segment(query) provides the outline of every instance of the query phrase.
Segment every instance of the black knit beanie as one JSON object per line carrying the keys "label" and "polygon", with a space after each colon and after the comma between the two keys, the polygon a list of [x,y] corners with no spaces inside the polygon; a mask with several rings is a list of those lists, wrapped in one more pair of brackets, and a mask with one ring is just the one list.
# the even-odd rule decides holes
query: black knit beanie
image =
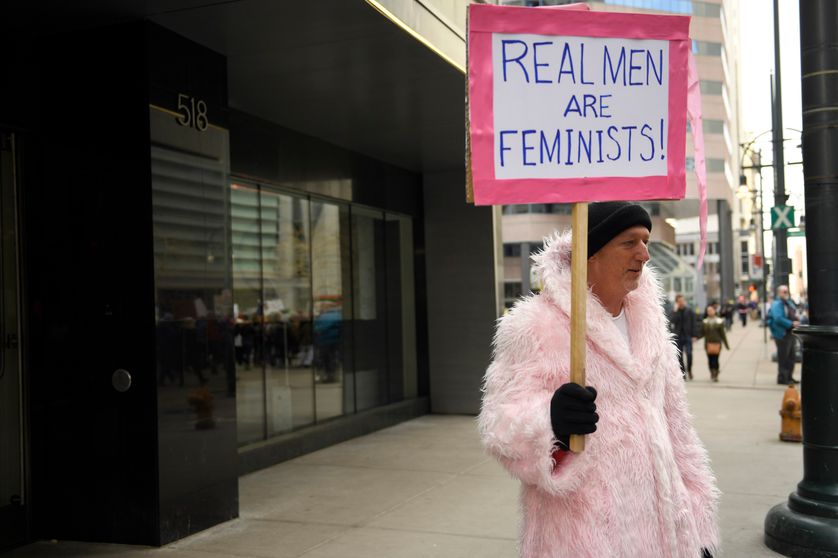
{"label": "black knit beanie", "polygon": [[634,226],[645,226],[651,233],[652,225],[648,212],[641,205],[620,201],[602,202],[588,204],[588,259],[592,256],[611,240],[625,230]]}

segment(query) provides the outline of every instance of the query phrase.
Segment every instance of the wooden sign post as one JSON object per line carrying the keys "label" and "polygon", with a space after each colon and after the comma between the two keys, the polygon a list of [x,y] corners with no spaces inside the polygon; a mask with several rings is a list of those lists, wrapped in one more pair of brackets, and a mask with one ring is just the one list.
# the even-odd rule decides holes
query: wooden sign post
{"label": "wooden sign post", "polygon": [[[587,247],[588,203],[574,203],[572,210],[572,243],[571,266],[571,327],[570,336],[571,344],[570,367],[570,381],[585,387],[586,345],[586,314],[587,290]],[[585,445],[584,435],[570,435],[570,448],[573,453],[583,452]]]}

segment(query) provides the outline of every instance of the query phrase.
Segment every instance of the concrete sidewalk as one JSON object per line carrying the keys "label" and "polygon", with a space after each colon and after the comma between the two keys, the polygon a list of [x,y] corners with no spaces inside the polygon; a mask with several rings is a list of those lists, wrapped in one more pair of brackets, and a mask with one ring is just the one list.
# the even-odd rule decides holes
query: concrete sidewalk
{"label": "concrete sidewalk", "polygon": [[[260,558],[515,558],[516,548],[518,484],[481,451],[473,416],[425,416],[240,478],[241,518],[160,549],[59,541],[37,543],[9,553],[9,558],[49,557]],[[711,383],[701,341],[695,344],[694,381],[688,383],[689,396],[698,431],[708,448],[723,496],[720,514],[725,557],[736,558],[779,556],[763,546],[763,520],[769,508],[785,499],[802,477],[802,446],[778,441],[780,418],[778,414],[784,387],[776,385],[776,364],[769,362],[774,342],[763,343],[763,329],[754,323],[743,328],[737,322],[729,335],[731,350],[722,352],[720,383]]]}

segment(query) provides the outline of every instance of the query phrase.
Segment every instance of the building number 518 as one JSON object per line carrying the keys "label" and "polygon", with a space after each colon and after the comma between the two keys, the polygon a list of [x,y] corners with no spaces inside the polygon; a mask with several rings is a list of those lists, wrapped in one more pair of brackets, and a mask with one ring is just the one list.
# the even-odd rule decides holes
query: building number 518
{"label": "building number 518", "polygon": [[207,106],[204,100],[196,100],[195,98],[185,94],[178,94],[178,110],[180,113],[176,121],[181,125],[194,128],[200,131],[205,131],[208,127]]}

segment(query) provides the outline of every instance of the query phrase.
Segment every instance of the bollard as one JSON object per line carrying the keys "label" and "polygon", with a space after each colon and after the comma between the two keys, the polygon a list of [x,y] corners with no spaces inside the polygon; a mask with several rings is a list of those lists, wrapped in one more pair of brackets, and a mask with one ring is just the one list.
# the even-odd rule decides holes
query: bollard
{"label": "bollard", "polygon": [[779,413],[782,418],[781,423],[781,431],[779,437],[781,441],[798,442],[802,442],[801,429],[801,409],[800,394],[795,388],[793,384],[790,384],[784,393],[781,409]]}

